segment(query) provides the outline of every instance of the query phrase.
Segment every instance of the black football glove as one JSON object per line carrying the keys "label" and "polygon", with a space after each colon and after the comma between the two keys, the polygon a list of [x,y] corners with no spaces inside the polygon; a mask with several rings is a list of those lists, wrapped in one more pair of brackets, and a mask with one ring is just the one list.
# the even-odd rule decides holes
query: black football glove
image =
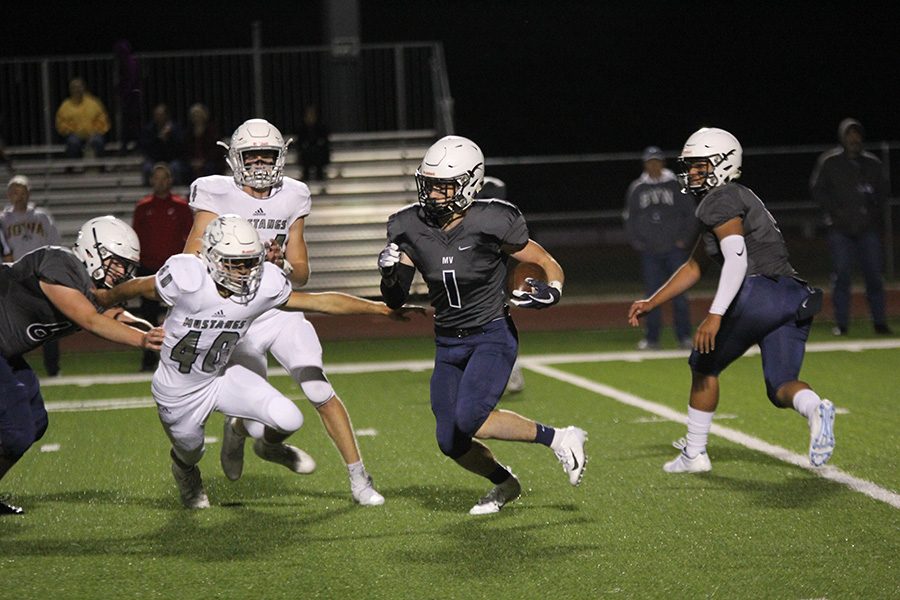
{"label": "black football glove", "polygon": [[559,302],[561,298],[561,289],[546,282],[527,277],[524,282],[534,288],[531,292],[519,290],[512,291],[514,298],[509,301],[516,306],[522,308],[544,309],[553,305]]}

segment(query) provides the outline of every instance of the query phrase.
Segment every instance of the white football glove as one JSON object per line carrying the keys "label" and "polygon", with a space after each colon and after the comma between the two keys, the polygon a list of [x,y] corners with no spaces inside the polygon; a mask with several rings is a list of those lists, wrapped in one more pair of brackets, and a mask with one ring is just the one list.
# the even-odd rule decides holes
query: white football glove
{"label": "white football glove", "polygon": [[396,265],[400,260],[400,253],[398,245],[390,241],[380,253],[378,259],[378,266],[382,276],[387,277],[391,276],[395,269]]}

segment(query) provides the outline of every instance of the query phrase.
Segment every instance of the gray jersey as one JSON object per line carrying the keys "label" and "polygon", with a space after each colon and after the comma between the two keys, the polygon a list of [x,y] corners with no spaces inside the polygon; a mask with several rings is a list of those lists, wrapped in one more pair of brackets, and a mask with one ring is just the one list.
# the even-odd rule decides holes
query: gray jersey
{"label": "gray jersey", "polygon": [[519,209],[506,201],[495,199],[474,201],[458,225],[446,232],[426,224],[419,215],[419,205],[411,205],[389,217],[387,232],[389,241],[396,243],[422,274],[428,288],[429,301],[435,310],[435,324],[440,327],[463,328],[481,326],[504,314],[506,302],[505,280],[508,255],[500,250],[505,244],[519,250],[527,244],[529,237],[526,223]]}
{"label": "gray jersey", "polygon": [[0,225],[3,229],[3,233],[14,260],[17,260],[29,252],[43,246],[52,245],[59,245],[61,241],[60,236],[48,212],[29,204],[27,210],[23,212],[17,212],[8,207],[0,214]]}
{"label": "gray jersey", "polygon": [[754,275],[776,276],[785,275],[792,275],[796,273],[789,262],[787,248],[776,222],[763,203],[751,190],[738,183],[730,183],[724,186],[715,188],[708,192],[696,209],[696,215],[706,230],[702,237],[707,252],[717,263],[722,264],[722,256],[717,237],[711,230],[736,217],[742,218],[748,265],[747,276]]}
{"label": "gray jersey", "polygon": [[4,357],[16,356],[33,349],[47,341],[68,335],[77,331],[78,327],[54,306],[43,293],[38,283],[42,281],[75,289],[92,301],[94,286],[83,263],[67,248],[49,246],[31,252],[15,263],[0,265],[0,350]]}

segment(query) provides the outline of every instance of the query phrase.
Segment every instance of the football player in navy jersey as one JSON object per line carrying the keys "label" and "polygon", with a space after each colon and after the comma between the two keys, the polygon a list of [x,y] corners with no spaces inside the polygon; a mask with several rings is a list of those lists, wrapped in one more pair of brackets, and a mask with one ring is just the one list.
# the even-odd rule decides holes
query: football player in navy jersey
{"label": "football player in navy jersey", "polygon": [[431,407],[436,419],[436,437],[440,450],[464,468],[491,481],[495,486],[470,509],[472,515],[495,513],[521,494],[520,483],[507,467],[501,465],[481,439],[535,442],[553,448],[573,486],[582,479],[586,458],[584,453],[585,431],[573,426],[557,429],[543,425],[515,413],[496,408],[514,365],[518,347],[517,332],[509,313],[505,288],[507,258],[541,265],[549,281],[530,280],[531,290],[515,290],[513,303],[524,308],[546,308],[560,301],[564,277],[562,268],[546,250],[530,239],[523,215],[512,203],[497,199],[476,199],[484,180],[484,157],[478,145],[463,137],[446,136],[428,149],[416,173],[418,202],[390,216],[387,226],[387,245],[378,257],[382,294],[389,307],[403,306],[416,269],[427,283],[429,300],[435,311],[436,357],[431,383]]}
{"label": "football player in navy jersey", "polygon": [[[0,265],[0,403],[0,479],[46,431],[48,420],[37,377],[22,355],[48,341],[58,339],[82,329],[109,340],[143,349],[159,350],[163,337],[163,330],[133,317],[120,309],[104,310],[94,297],[98,287],[109,287],[130,277],[137,265],[140,253],[137,235],[125,222],[110,216],[92,219],[83,225],[72,250],[57,246],[46,246],[27,253],[14,263]],[[22,514],[21,508],[0,501],[0,514]]]}
{"label": "football player in navy jersey", "polygon": [[718,287],[708,313],[695,332],[690,360],[692,379],[686,437],[674,444],[682,453],[664,465],[664,471],[674,473],[711,471],[711,463],[705,448],[719,397],[719,374],[753,345],[759,345],[768,399],[778,408],[793,408],[807,419],[810,433],[809,459],[812,466],[821,466],[831,458],[835,443],[833,429],[835,409],[831,401],[821,398],[799,376],[813,316],[821,309],[822,292],[799,278],[789,262],[787,249],[777,224],[760,199],[751,190],[734,181],[741,175],[742,149],[736,137],[719,128],[702,128],[689,137],[682,150],[680,179],[684,190],[700,200],[696,213],[704,230],[690,258],[651,297],[632,303],[628,315],[630,325],[638,326],[638,318],[694,286],[711,261],[721,265]]}

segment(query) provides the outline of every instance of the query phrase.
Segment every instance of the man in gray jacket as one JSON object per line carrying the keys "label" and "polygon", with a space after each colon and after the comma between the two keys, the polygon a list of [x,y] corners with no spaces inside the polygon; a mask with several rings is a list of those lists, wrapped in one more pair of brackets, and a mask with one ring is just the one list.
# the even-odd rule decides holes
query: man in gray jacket
{"label": "man in gray jacket", "polygon": [[[648,146],[642,156],[644,171],[628,188],[624,214],[626,231],[632,247],[641,254],[643,280],[647,295],[651,294],[664,284],[677,268],[683,264],[689,255],[697,230],[697,220],[694,214],[695,206],[692,197],[683,193],[672,171],[666,168],[664,155],[657,146]],[[688,298],[684,295],[680,295],[673,300],[673,307],[675,331],[679,347],[687,349],[692,346]],[[645,338],[638,343],[638,349],[658,349],[660,345],[661,311],[654,311],[645,316]]]}

